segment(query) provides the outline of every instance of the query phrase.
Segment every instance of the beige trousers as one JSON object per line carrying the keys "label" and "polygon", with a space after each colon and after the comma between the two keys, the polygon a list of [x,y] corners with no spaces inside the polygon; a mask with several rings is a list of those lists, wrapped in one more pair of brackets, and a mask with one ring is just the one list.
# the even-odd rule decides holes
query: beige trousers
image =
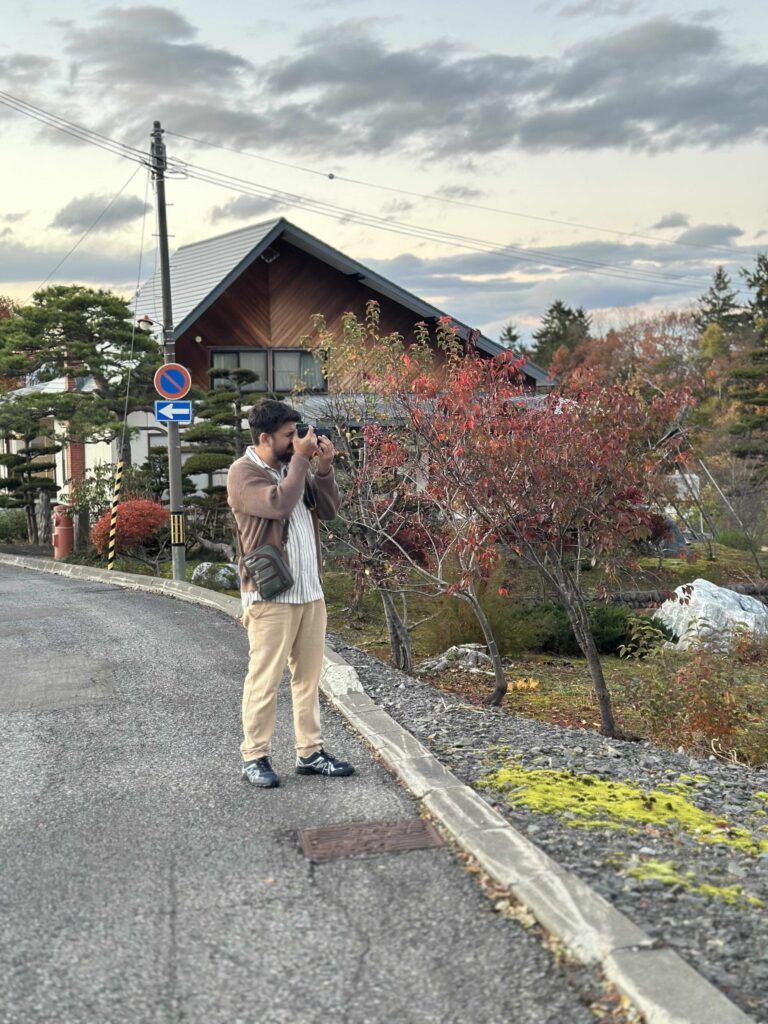
{"label": "beige trousers", "polygon": [[298,755],[306,756],[322,748],[319,700],[319,681],[323,665],[326,621],[326,607],[323,599],[301,604],[284,604],[272,602],[259,602],[249,605],[242,618],[249,636],[249,663],[243,691],[242,716],[244,738],[240,748],[244,762],[270,755],[275,723],[278,688],[286,665],[290,668],[295,739]]}

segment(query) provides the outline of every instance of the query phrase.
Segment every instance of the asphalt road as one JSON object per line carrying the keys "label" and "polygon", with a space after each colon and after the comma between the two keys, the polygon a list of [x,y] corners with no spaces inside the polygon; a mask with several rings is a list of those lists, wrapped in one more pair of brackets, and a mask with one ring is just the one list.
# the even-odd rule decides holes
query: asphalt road
{"label": "asphalt road", "polygon": [[326,747],[354,761],[359,772],[350,779],[305,778],[294,775],[288,687],[282,689],[273,762],[284,780],[280,790],[256,791],[239,781],[239,697],[248,646],[243,628],[216,612],[157,596],[0,566],[0,915],[0,1022],[12,1024],[277,1024],[324,1020],[332,1024],[507,1024],[595,1024],[539,941],[514,921],[500,917],[449,849],[350,858],[321,864],[307,862],[297,844],[301,827],[417,817],[418,808],[328,707],[323,710]]}

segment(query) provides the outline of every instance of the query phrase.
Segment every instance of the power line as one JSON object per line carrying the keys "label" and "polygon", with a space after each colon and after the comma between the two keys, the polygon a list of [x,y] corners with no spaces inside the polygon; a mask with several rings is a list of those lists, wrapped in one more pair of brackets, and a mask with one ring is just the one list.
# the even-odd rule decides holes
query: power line
{"label": "power line", "polygon": [[[137,324],[135,309],[132,319],[131,341],[126,382],[126,389],[122,429],[118,454],[118,461],[122,460],[127,429],[128,410]],[[141,283],[141,279],[144,247],[146,218],[148,205],[149,185],[152,173],[147,169],[147,179],[145,187],[144,209],[142,219],[138,261],[137,282],[134,297],[134,306],[135,308],[135,297],[138,293]]]}
{"label": "power line", "polygon": [[529,249],[423,227],[378,217],[374,215],[270,188],[248,180],[214,171],[196,164],[175,162],[179,167],[183,167],[189,177],[242,194],[270,198],[284,205],[301,207],[315,213],[395,233],[496,255],[517,262],[532,259],[555,266],[594,272],[622,279],[677,286],[681,283],[700,288],[706,280],[679,275],[674,277],[665,272],[650,269],[639,271],[629,267],[555,253],[541,249]]}
{"label": "power line", "polygon": [[32,293],[23,304],[27,305],[35,293],[44,287],[66,261],[77,249],[100,222],[109,210],[130,184],[138,173],[141,167],[136,167],[127,180],[72,247],[58,263],[41,284],[36,287]]}
{"label": "power line", "polygon": [[[303,196],[275,190],[251,181],[220,173],[201,166],[176,160],[171,163],[177,171],[198,180],[244,194],[274,197],[284,204],[306,209],[319,214],[391,232],[471,250],[490,253],[517,262],[532,258],[556,267],[577,268],[615,278],[674,286],[685,284],[695,287],[702,286],[702,279],[687,278],[683,275],[672,277],[664,272],[649,269],[642,271],[609,263],[556,254],[546,250],[534,250],[497,243],[386,219]],[[55,129],[115,154],[148,166],[146,154],[28,103],[0,90],[0,102]]]}
{"label": "power line", "polygon": [[147,155],[138,149],[116,141],[29,103],[0,89],[0,103],[20,113],[62,133],[122,157],[146,164],[148,160]]}
{"label": "power line", "polygon": [[670,245],[690,247],[707,251],[725,252],[733,256],[733,250],[725,246],[670,239],[659,236],[604,227],[526,213],[519,211],[485,205],[467,200],[431,193],[423,193],[324,171],[242,150],[168,130],[166,134],[188,141],[248,158],[295,170],[327,179],[400,195],[488,212],[527,219],[546,223],[612,234],[623,237],[634,238]]}

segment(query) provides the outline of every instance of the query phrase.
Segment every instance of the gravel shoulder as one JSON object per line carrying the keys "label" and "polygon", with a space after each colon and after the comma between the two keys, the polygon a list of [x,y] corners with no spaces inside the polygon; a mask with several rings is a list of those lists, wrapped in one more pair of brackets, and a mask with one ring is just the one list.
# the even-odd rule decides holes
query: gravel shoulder
{"label": "gravel shoulder", "polygon": [[[455,774],[564,867],[580,877],[659,942],[674,949],[744,1011],[763,1024],[768,1024],[768,864],[768,772],[670,752],[646,744],[609,740],[594,732],[569,730],[491,708],[472,707],[392,668],[331,634],[328,644],[356,668],[365,691]],[[567,772],[578,778],[590,776],[610,794],[610,784],[626,784],[662,801],[664,792],[685,796],[687,803],[707,813],[722,827],[722,842],[702,842],[702,835],[680,823],[616,822],[586,827],[578,808],[550,813],[519,803],[524,786],[486,788],[481,781],[492,772],[509,765],[530,771]]]}

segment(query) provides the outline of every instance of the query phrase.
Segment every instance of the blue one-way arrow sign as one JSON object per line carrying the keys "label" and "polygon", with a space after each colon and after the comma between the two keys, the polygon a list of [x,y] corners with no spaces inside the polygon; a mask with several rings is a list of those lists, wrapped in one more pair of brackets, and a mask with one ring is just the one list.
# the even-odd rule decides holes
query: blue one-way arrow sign
{"label": "blue one-way arrow sign", "polygon": [[192,421],[192,401],[155,401],[155,416],[158,423],[171,422],[188,423]]}

